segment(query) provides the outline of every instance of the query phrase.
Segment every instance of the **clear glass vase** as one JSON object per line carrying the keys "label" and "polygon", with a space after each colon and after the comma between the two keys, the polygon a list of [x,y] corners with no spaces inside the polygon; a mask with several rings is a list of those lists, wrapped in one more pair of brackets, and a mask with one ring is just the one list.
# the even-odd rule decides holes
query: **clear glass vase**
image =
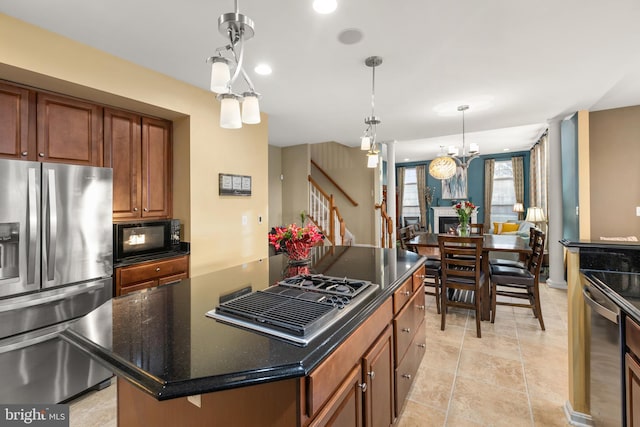
{"label": "clear glass vase", "polygon": [[469,223],[470,222],[461,220],[460,223],[457,228],[457,235],[462,237],[466,237],[470,236],[470,228]]}

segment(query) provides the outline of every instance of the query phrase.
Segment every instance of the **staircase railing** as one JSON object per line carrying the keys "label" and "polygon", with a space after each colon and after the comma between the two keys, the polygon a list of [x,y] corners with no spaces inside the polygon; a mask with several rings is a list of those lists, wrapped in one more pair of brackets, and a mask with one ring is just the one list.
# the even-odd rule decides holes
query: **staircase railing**
{"label": "staircase railing", "polygon": [[342,193],[347,200],[354,206],[358,206],[358,204],[352,197],[348,195],[344,189],[323,169],[312,159],[310,161],[312,166],[316,167],[320,173],[326,177],[328,181],[332,183],[338,191]]}
{"label": "staircase railing", "polygon": [[382,203],[378,205],[375,205],[375,208],[381,210],[381,247],[384,248],[386,247],[391,248],[393,247],[393,219],[388,216],[386,209],[386,202],[382,200]]}
{"label": "staircase railing", "polygon": [[344,220],[334,202],[334,196],[326,193],[311,176],[308,176],[309,186],[309,207],[307,215],[320,229],[333,246],[345,244],[345,240],[346,228]]}

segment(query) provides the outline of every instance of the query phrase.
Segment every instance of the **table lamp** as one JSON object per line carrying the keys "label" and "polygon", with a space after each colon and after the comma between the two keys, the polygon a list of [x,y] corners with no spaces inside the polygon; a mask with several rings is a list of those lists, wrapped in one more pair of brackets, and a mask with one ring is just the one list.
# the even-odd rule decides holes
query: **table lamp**
{"label": "table lamp", "polygon": [[527,215],[526,216],[525,221],[530,222],[535,224],[540,223],[545,223],[546,219],[543,211],[542,208],[538,207],[529,207],[527,211]]}
{"label": "table lamp", "polygon": [[513,205],[513,212],[517,212],[518,214],[518,220],[521,220],[522,218],[522,213],[524,212],[524,208],[523,203],[518,202]]}

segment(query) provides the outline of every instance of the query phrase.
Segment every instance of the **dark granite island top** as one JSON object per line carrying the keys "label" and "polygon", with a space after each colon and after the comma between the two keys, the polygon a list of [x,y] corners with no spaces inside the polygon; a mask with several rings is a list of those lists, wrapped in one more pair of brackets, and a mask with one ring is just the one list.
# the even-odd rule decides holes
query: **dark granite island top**
{"label": "dark granite island top", "polygon": [[[305,347],[225,324],[204,315],[218,305],[220,296],[248,288],[255,291],[266,288],[282,279],[287,272],[287,260],[281,255],[185,280],[179,283],[151,289],[115,298],[88,315],[92,316],[113,317],[112,342],[94,342],[92,331],[84,329],[81,321],[64,333],[65,338],[109,366],[119,375],[157,399],[162,400],[305,376],[334,350],[386,300],[391,297],[394,290],[424,263],[424,258],[412,252],[402,250],[359,247],[337,247],[333,253],[327,251],[311,268],[311,273],[365,280],[378,284],[379,288],[345,318],[321,334]],[[313,248],[319,251],[327,248]]]}

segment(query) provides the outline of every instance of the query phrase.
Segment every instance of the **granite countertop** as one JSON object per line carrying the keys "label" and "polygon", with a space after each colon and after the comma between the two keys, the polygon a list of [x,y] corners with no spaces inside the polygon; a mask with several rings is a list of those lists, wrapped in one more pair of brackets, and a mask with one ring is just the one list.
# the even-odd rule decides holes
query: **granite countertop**
{"label": "granite countertop", "polygon": [[[63,337],[107,365],[117,373],[159,400],[198,394],[307,375],[336,348],[365,320],[424,262],[425,258],[406,250],[359,247],[337,247],[333,253],[327,251],[311,269],[311,273],[365,280],[378,284],[379,288],[365,301],[345,317],[320,335],[305,347],[222,323],[204,315],[218,305],[220,297],[243,289],[260,290],[281,280],[287,272],[287,261],[283,254],[163,286],[115,298],[88,315],[112,319],[112,338],[110,342],[99,342],[91,331],[86,329],[81,320],[63,333]],[[313,251],[325,251],[329,248],[318,247]]]}

